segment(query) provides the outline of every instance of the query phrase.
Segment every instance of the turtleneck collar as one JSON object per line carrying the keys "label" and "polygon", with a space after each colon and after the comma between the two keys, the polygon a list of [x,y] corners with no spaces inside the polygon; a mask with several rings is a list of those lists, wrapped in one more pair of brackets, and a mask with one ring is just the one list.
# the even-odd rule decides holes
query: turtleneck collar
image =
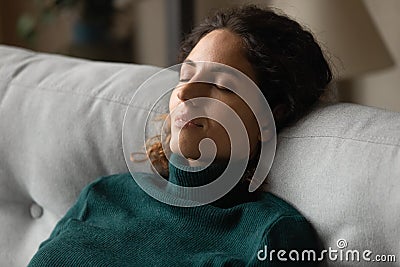
{"label": "turtleneck collar", "polygon": [[[170,158],[169,167],[169,180],[170,182],[180,186],[193,187],[201,186],[210,183],[219,177],[224,171],[228,163],[215,162],[206,167],[196,167],[188,166],[186,159],[176,154],[172,154]],[[258,195],[258,191],[251,193],[248,190],[249,183],[241,179],[232,190],[219,199],[209,204],[223,208],[227,208],[235,206],[245,202],[255,201]]]}

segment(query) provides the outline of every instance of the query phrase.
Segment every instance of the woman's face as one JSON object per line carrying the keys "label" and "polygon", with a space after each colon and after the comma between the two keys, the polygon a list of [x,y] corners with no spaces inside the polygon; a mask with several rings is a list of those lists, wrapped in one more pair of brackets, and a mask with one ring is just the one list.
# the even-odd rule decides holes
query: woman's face
{"label": "woman's face", "polygon": [[[188,83],[193,74],[195,68],[191,62],[200,61],[207,61],[221,63],[234,68],[242,72],[255,82],[255,74],[251,65],[244,55],[244,46],[239,36],[227,30],[213,30],[203,37],[193,49],[186,59],[182,66],[180,75],[181,83],[173,90],[169,104],[169,109],[171,113],[178,105],[187,100],[199,97],[203,97],[212,98],[223,102],[233,109],[235,113],[239,116],[246,128],[250,145],[250,157],[252,156],[258,145],[259,128],[256,120],[251,110],[239,96],[229,90],[217,86],[212,84],[202,83]],[[170,148],[173,153],[179,153],[178,145],[183,156],[189,159],[197,159],[200,157],[199,146],[200,141],[206,138],[212,139],[215,143],[217,149],[216,158],[220,160],[229,159],[230,155],[230,140],[227,133],[219,123],[211,119],[214,113],[219,113],[218,107],[212,108],[208,107],[206,111],[210,118],[201,117],[188,122],[183,114],[190,114],[195,107],[188,102],[178,106],[178,110],[171,114],[171,133]],[[178,137],[180,128],[181,131]]]}

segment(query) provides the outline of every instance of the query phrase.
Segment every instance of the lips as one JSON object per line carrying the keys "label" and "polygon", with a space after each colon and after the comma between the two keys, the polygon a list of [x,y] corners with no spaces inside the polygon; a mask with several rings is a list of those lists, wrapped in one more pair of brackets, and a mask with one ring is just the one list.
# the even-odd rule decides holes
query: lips
{"label": "lips", "polygon": [[189,116],[186,114],[179,114],[174,120],[174,125],[179,128],[202,128],[203,126],[203,125],[197,122],[196,119],[189,120],[190,116]]}

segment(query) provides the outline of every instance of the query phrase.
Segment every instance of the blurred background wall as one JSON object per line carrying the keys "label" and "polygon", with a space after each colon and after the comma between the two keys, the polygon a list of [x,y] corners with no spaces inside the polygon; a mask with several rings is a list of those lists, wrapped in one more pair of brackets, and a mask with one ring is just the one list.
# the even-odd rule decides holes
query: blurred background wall
{"label": "blurred background wall", "polygon": [[[344,44],[344,51],[349,55],[362,53],[351,61],[360,60],[357,64],[358,70],[337,75],[334,85],[341,100],[393,110],[400,111],[400,33],[398,27],[400,23],[400,0],[392,0],[256,0],[250,1],[240,0],[82,0],[0,0],[0,43],[32,49],[36,51],[54,53],[97,60],[168,66],[176,63],[177,50],[182,37],[197,23],[217,9],[245,3],[252,3],[264,6],[276,6],[300,21],[313,30],[316,37],[324,45],[331,46],[332,58],[340,57],[341,52],[335,49]],[[337,27],[338,32],[346,31],[351,26],[356,29],[355,33],[349,32],[347,37],[329,37],[331,30],[317,28],[328,20],[340,22],[346,21],[346,25],[329,24],[328,27]],[[336,62],[336,70],[352,70],[352,63],[342,59],[350,66],[342,66]],[[332,44],[324,42],[330,38],[335,40]],[[347,13],[348,19],[339,17]],[[363,39],[362,33],[366,33],[367,39]],[[328,10],[330,16],[323,15]],[[336,3],[335,8],[331,7],[332,3]],[[358,42],[352,44],[353,39]]]}
{"label": "blurred background wall", "polygon": [[373,0],[364,0],[373,20],[377,27],[394,61],[394,65],[389,68],[369,73],[360,77],[355,77],[344,84],[343,99],[346,100],[367,105],[375,106],[397,111],[400,111],[400,27],[400,0],[385,0],[381,1]]}

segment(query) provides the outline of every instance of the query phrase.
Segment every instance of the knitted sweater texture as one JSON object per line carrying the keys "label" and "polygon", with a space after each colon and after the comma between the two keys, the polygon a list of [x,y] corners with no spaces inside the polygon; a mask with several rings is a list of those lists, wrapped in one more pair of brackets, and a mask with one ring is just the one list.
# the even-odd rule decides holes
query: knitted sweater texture
{"label": "knitted sweater texture", "polygon": [[[318,251],[318,240],[311,226],[301,214],[285,201],[268,192],[249,193],[245,184],[240,182],[226,195],[213,203],[196,207],[180,207],[168,205],[157,200],[145,193],[137,184],[130,173],[101,177],[84,188],[75,204],[57,224],[50,237],[40,245],[39,250],[32,259],[29,266],[172,266],[314,266],[317,262],[300,262],[303,249]],[[176,184],[188,186],[199,183],[193,177],[193,173],[181,170],[170,165],[170,181]],[[202,171],[198,177],[212,177],[220,171],[211,167]],[[288,261],[279,260],[276,253],[280,250],[285,250],[284,258]],[[299,256],[299,260],[290,261],[289,254],[292,249],[298,251],[291,258]],[[146,174],[137,173],[138,178]]]}

